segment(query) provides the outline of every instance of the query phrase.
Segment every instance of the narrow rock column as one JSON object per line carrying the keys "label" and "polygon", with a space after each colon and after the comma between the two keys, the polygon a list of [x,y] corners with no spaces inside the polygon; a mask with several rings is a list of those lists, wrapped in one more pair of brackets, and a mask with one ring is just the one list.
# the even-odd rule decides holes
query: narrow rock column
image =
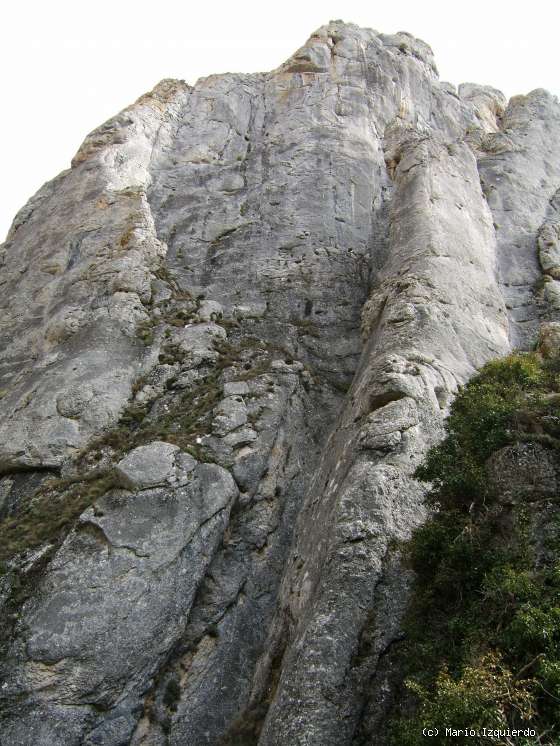
{"label": "narrow rock column", "polygon": [[[530,350],[535,342],[540,318],[550,312],[555,316],[560,308],[560,285],[551,270],[550,259],[541,249],[551,236],[546,228],[558,221],[556,194],[560,184],[560,105],[557,98],[542,89],[537,89],[524,96],[517,96],[511,99],[499,123],[500,131],[486,134],[482,139],[479,168],[484,191],[493,216],[497,239],[500,283],[511,321],[510,333],[512,346]],[[545,282],[542,275],[543,269],[546,274]],[[541,261],[539,266],[539,248]]]}
{"label": "narrow rock column", "polygon": [[[396,185],[391,218],[390,254],[380,282],[363,311],[367,345],[344,413],[331,436],[299,520],[296,540],[282,588],[283,607],[276,622],[290,638],[281,665],[280,681],[259,742],[262,746],[293,744],[336,746],[349,743],[358,718],[363,684],[375,669],[377,659],[398,631],[398,609],[404,605],[405,588],[397,572],[384,595],[392,600],[391,620],[375,589],[384,577],[385,561],[395,540],[406,538],[423,517],[422,490],[410,475],[425,451],[441,433],[441,422],[452,394],[486,360],[508,351],[507,319],[496,281],[495,242],[492,220],[480,188],[475,159],[467,145],[448,145],[395,123],[386,134],[386,157]],[[380,633],[367,665],[355,666],[362,627],[373,621]]]}

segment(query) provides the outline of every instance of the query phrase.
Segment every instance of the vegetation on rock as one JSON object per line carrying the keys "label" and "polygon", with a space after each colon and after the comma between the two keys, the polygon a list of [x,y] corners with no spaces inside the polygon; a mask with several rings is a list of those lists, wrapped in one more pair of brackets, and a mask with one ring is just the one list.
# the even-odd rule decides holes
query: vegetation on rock
{"label": "vegetation on rock", "polygon": [[185,354],[180,347],[171,343],[163,344],[159,360],[160,365],[175,365],[178,373],[167,380],[164,391],[153,400],[138,403],[136,396],[149,381],[149,377],[142,377],[133,385],[133,397],[114,426],[89,444],[77,457],[78,472],[76,476],[66,479],[48,476],[34,493],[14,513],[0,520],[0,529],[3,539],[0,549],[0,573],[4,570],[7,562],[19,553],[62,538],[83,511],[109,490],[119,486],[112,469],[115,462],[134,448],[158,440],[172,443],[202,462],[214,461],[212,454],[200,444],[201,437],[211,433],[214,409],[223,397],[223,374],[228,369],[231,379],[238,381],[250,380],[269,372],[273,356],[285,356],[285,351],[265,343],[254,337],[247,337],[234,344],[224,340],[215,340],[214,346],[218,355],[213,363],[199,367],[200,377],[184,389],[177,388],[176,383]]}
{"label": "vegetation on rock", "polygon": [[[401,702],[406,713],[392,721],[392,742],[404,746],[425,743],[424,728],[437,728],[440,732],[430,742],[446,744],[558,744],[560,737],[560,513],[555,496],[540,499],[528,489],[516,499],[502,495],[488,473],[488,459],[505,446],[532,441],[556,450],[560,435],[559,360],[544,360],[537,354],[515,354],[488,364],[459,393],[451,409],[444,440],[430,450],[415,476],[432,485],[426,500],[433,510],[432,518],[415,532],[408,548],[408,558],[416,576],[415,592],[405,623],[406,638],[401,651],[406,680]],[[486,737],[481,729],[535,729],[536,736]],[[445,735],[445,727],[478,730],[478,736]]]}

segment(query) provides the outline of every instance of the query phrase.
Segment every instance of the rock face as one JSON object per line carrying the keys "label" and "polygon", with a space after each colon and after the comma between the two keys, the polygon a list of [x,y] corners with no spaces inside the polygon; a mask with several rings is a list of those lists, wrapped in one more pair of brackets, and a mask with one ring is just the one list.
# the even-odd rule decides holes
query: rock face
{"label": "rock face", "polygon": [[[515,347],[529,349],[538,339],[552,345],[560,318],[560,104],[541,89],[509,101],[491,87],[440,83],[429,46],[405,33],[390,36],[337,21],[321,28],[283,66],[268,74],[211,76],[191,86],[167,80],[88,136],[67,171],[43,187],[18,214],[0,254],[0,517],[11,532],[0,584],[3,641],[0,650],[0,744],[10,746],[95,744],[144,746],[239,743],[332,746],[356,743],[366,713],[372,744],[388,693],[385,655],[397,638],[409,584],[395,547],[424,517],[423,490],[410,474],[442,431],[442,422],[454,394],[479,366]],[[24,522],[28,513],[43,516],[39,534]]]}

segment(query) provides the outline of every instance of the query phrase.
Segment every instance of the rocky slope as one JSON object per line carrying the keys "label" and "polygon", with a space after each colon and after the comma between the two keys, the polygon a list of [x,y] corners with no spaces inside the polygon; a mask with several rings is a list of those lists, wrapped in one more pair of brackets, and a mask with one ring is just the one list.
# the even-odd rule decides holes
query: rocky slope
{"label": "rocky slope", "polygon": [[372,742],[388,696],[386,654],[399,635],[410,582],[395,547],[424,518],[423,487],[410,476],[429,446],[438,441],[449,404],[458,388],[486,361],[517,347],[529,350],[539,336],[554,341],[560,309],[560,104],[543,89],[509,100],[490,87],[441,83],[428,45],[404,33],[389,36],[337,21],[319,29],[291,59],[270,74],[209,76],[192,87],[169,79],[88,136],[68,169],[43,187],[18,214],[0,253],[0,514],[5,540],[1,555],[0,744],[5,745],[133,744],[139,746],[234,743],[352,745],[366,714]]}

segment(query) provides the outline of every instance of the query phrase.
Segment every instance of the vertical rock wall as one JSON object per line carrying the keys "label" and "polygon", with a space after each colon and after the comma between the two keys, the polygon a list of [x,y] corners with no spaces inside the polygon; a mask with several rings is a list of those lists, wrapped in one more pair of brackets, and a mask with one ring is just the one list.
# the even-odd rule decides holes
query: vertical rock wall
{"label": "vertical rock wall", "polygon": [[446,411],[458,386],[488,359],[534,343],[540,320],[556,321],[560,106],[542,90],[507,102],[492,88],[440,83],[429,46],[407,34],[386,35],[336,21],[318,30],[283,66],[268,74],[211,76],[191,86],[168,80],[87,137],[69,169],[44,187],[19,213],[0,252],[3,317],[0,323],[0,518],[10,527],[1,580],[0,744],[218,744],[238,736],[258,744],[350,744],[365,716],[373,733],[383,712],[383,658],[396,638],[407,595],[407,580],[393,546],[423,520],[422,490],[410,475],[428,447],[440,437]]}

